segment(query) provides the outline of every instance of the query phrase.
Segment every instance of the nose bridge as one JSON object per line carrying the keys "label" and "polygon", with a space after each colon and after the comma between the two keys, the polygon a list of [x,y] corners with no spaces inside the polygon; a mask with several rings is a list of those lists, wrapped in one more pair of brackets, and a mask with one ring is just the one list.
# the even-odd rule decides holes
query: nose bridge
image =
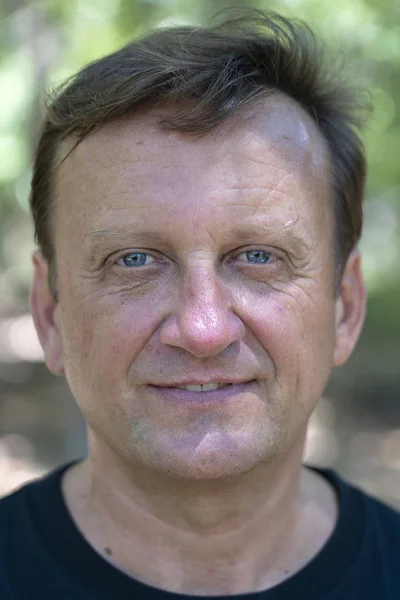
{"label": "nose bridge", "polygon": [[215,355],[234,342],[242,338],[244,334],[244,326],[238,316],[234,314],[230,296],[220,279],[214,260],[210,257],[201,256],[192,254],[182,270],[182,275],[178,305],[175,308],[173,320],[163,330],[162,338],[164,343],[183,348],[195,356],[202,357]]}
{"label": "nose bridge", "polygon": [[224,317],[224,313],[228,308],[229,302],[218,278],[218,274],[211,258],[197,257],[192,257],[184,269],[183,278],[183,283],[181,293],[181,318],[188,318],[190,324],[207,330],[217,328],[219,323]]}

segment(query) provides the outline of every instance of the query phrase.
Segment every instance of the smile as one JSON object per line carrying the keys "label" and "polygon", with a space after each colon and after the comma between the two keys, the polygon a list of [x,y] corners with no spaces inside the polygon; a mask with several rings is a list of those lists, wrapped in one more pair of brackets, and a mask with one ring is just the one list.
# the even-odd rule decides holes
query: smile
{"label": "smile", "polygon": [[258,384],[256,380],[240,383],[204,384],[180,386],[157,386],[149,385],[147,390],[166,401],[190,405],[208,406],[221,403],[226,403],[230,401],[237,400],[244,394],[253,393],[259,394]]}
{"label": "smile", "polygon": [[219,383],[215,384],[207,384],[193,385],[179,386],[175,386],[179,389],[182,389],[195,392],[207,392],[211,391],[216,390],[222,387],[226,387],[231,385],[233,384],[227,383]]}

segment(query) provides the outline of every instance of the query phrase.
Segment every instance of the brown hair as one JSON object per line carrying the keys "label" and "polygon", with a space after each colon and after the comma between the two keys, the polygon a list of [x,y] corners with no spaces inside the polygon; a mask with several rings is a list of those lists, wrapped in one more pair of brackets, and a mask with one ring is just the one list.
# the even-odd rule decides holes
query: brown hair
{"label": "brown hair", "polygon": [[363,145],[358,134],[367,106],[365,96],[346,84],[338,70],[333,73],[326,68],[323,48],[305,23],[286,19],[275,13],[248,8],[238,16],[208,27],[174,27],[156,30],[113,53],[90,64],[79,72],[60,89],[48,108],[35,158],[30,200],[35,229],[35,239],[49,264],[53,284],[56,272],[53,240],[50,227],[49,210],[54,198],[53,177],[57,152],[63,140],[70,137],[78,143],[96,129],[108,122],[132,115],[137,109],[171,103],[175,108],[158,122],[159,128],[205,134],[247,102],[276,91],[286,93],[301,105],[316,122],[330,149],[333,180],[333,208],[336,225],[336,240],[335,255],[339,280],[346,261],[359,239],[362,227],[362,204],[366,165]]}

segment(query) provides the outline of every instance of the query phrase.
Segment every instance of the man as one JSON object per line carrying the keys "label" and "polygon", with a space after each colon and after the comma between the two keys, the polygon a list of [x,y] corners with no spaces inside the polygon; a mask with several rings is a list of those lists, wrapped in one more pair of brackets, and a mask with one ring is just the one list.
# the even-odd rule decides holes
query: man
{"label": "man", "polygon": [[334,367],[346,362],[356,343],[364,320],[365,292],[357,244],[361,231],[365,157],[355,126],[362,107],[356,95],[322,69],[319,46],[307,28],[272,14],[255,11],[215,28],[175,28],[157,31],[86,67],[59,93],[48,110],[35,161],[30,199],[39,249],[35,254],[31,309],[49,370],[65,377],[88,424],[89,456],[21,489],[0,502],[0,597],[4,600],[176,598],[176,595],[275,599],[399,599],[400,520],[398,513],[344,482],[336,473],[301,465],[308,421]]}

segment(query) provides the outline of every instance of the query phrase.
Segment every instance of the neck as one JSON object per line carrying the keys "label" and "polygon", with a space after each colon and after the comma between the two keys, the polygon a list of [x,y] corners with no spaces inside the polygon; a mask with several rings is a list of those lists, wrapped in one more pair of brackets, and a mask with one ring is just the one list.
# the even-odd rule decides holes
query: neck
{"label": "neck", "polygon": [[315,490],[319,489],[315,477],[301,466],[304,438],[289,454],[269,464],[263,464],[239,477],[226,478],[222,480],[194,481],[173,479],[164,474],[148,470],[141,465],[126,465],[108,448],[100,447],[92,441],[88,459],[67,472],[63,482],[63,491],[71,513],[78,527],[89,542],[104,558],[126,573],[150,585],[178,593],[206,595],[237,594],[266,589],[284,580],[306,563],[320,548],[332,531],[336,517],[332,513],[332,498],[321,513],[323,517],[315,531]]}

